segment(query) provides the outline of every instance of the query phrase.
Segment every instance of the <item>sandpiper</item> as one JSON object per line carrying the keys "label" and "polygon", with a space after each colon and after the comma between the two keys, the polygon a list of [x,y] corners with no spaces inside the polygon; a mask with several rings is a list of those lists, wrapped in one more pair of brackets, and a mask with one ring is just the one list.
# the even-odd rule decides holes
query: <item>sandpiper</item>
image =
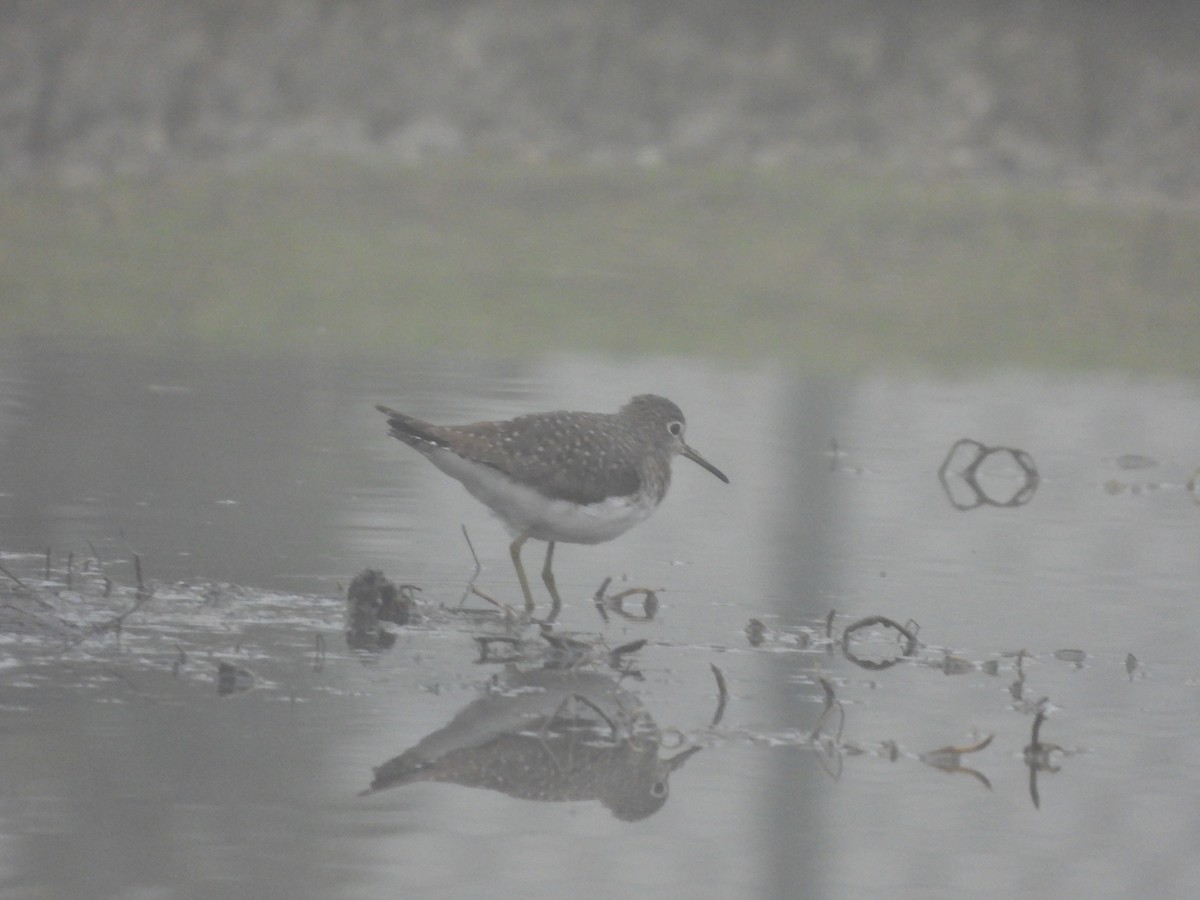
{"label": "sandpiper", "polygon": [[662,501],[670,484],[671,462],[677,454],[689,458],[727,484],[730,479],[684,442],[685,418],[676,404],[662,397],[646,394],[634,397],[615,414],[560,411],[531,414],[504,421],[493,421],[454,426],[433,425],[381,405],[375,408],[387,416],[391,435],[421,452],[440,469],[461,482],[473,496],[491,509],[515,537],[509,549],[529,613],[535,606],[520,555],[526,539],[548,541],[542,576],[553,602],[552,622],[561,606],[551,567],[555,542],[594,544],[612,540],[648,517]]}

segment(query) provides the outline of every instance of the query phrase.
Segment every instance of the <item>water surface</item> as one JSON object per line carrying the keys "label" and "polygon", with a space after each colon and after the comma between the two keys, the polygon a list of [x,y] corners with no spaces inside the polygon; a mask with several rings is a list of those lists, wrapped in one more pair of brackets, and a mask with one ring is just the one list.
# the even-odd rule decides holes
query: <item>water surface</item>
{"label": "water surface", "polygon": [[[1200,463],[1200,384],[1187,380],[1009,371],[961,378],[815,377],[676,358],[624,361],[564,355],[521,364],[449,356],[352,363],[312,357],[250,357],[48,341],[4,346],[0,367],[0,563],[54,603],[38,610],[40,627],[7,627],[0,671],[0,888],[7,897],[181,897],[584,896],[1186,896],[1200,874],[1200,737],[1195,650],[1200,505],[1190,484]],[[508,728],[528,713],[499,702],[470,707],[504,666],[479,660],[478,636],[507,633],[498,617],[455,613],[475,567],[460,528],[466,526],[483,567],[476,586],[502,602],[520,605],[502,528],[457,485],[386,434],[377,401],[437,421],[464,421],[555,408],[610,410],[646,390],[672,397],[689,416],[688,441],[732,478],[729,487],[682,459],[665,505],[636,531],[600,547],[560,546],[554,562],[567,605],[556,632],[611,648],[645,638],[620,675],[597,648],[564,695],[590,697],[544,713],[540,729]],[[416,588],[422,616],[375,652],[347,647],[343,598],[351,577],[368,567]],[[428,738],[451,746],[458,783],[419,780],[359,798],[377,768]],[[653,587],[660,606],[652,622],[597,613],[591,597],[609,575],[616,589]],[[667,797],[648,811],[612,793],[637,782],[632,760],[668,760],[695,747],[664,779]],[[495,782],[537,756],[538,742],[557,749],[542,801],[509,796]],[[1028,452],[1038,477],[1001,451],[964,478],[971,453],[938,470],[958,439]],[[523,678],[549,677],[543,639],[527,627]],[[916,630],[910,656],[888,627],[852,628],[873,615]],[[451,727],[468,727],[509,755],[482,757]],[[218,693],[219,664],[237,666],[247,690]],[[711,665],[722,671],[728,695],[716,725],[720,692]],[[7,606],[30,602],[8,582]],[[750,620],[762,622],[761,644],[747,639]],[[1041,746],[1027,753],[1039,709]],[[135,553],[149,594],[136,592]],[[562,779],[579,763],[571,800]],[[492,697],[523,696],[510,682]]]}

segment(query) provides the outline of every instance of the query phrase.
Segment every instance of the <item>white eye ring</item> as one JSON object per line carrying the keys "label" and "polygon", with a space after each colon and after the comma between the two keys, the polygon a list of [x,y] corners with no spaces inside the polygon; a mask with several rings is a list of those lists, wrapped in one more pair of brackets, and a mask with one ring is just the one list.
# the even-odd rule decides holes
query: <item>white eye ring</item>
{"label": "white eye ring", "polygon": [[683,433],[683,423],[677,420],[667,423],[667,429],[670,434],[677,437]]}

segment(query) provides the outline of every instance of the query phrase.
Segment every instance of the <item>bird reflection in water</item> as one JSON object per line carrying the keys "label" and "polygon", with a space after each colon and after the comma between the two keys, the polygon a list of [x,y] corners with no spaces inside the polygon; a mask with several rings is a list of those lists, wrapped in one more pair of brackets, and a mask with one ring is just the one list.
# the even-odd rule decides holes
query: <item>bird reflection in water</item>
{"label": "bird reflection in water", "polygon": [[499,791],[513,797],[547,802],[598,800],[619,819],[633,822],[655,813],[667,801],[669,775],[701,748],[692,746],[668,758],[660,757],[664,735],[640,701],[608,675],[590,670],[548,668],[520,671],[512,666],[493,678],[485,694],[464,708],[445,726],[378,768],[366,794],[414,782],[447,782]]}

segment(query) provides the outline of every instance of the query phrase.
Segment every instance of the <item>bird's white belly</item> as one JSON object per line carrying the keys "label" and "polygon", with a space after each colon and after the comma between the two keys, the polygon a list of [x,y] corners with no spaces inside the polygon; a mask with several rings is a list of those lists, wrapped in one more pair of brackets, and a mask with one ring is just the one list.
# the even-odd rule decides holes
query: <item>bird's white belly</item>
{"label": "bird's white belly", "polygon": [[527,534],[536,540],[589,544],[605,542],[620,535],[648,517],[655,510],[655,503],[636,497],[612,497],[595,504],[581,505],[562,500],[548,498],[493,468],[470,461],[450,451],[435,450],[426,454],[438,468],[460,481],[474,497],[489,507],[505,524],[514,535]]}

